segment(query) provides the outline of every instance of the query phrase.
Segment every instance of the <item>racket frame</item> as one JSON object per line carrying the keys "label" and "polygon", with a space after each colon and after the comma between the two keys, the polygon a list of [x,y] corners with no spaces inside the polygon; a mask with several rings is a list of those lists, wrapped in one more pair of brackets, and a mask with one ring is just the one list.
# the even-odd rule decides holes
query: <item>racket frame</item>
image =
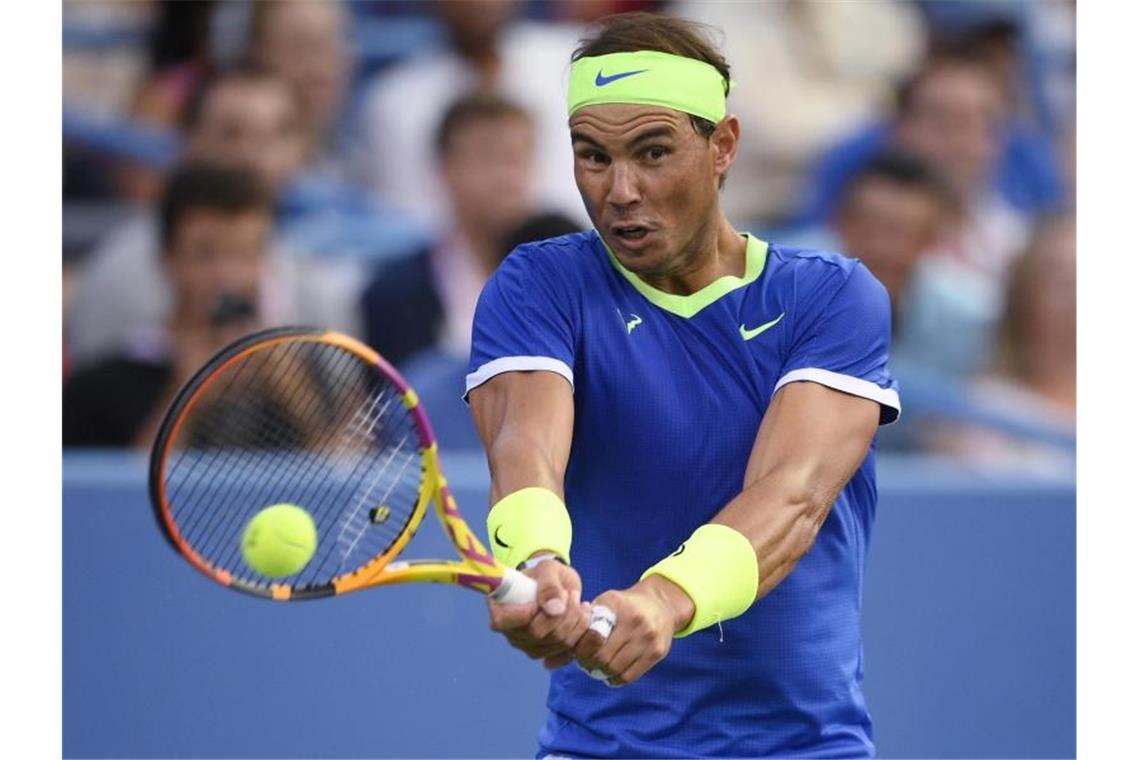
{"label": "racket frame", "polygon": [[[437,440],[426,413],[415,392],[394,367],[368,345],[336,331],[305,327],[282,327],[260,331],[241,338],[218,352],[181,388],[165,414],[152,447],[149,469],[149,492],[156,519],[165,537],[178,552],[207,577],[229,588],[276,601],[297,601],[343,594],[377,586],[416,582],[448,583],[478,591],[500,601],[516,601],[533,597],[533,581],[515,570],[504,566],[487,550],[463,518],[441,468]],[[362,565],[323,584],[295,587],[285,582],[253,583],[215,566],[198,554],[178,530],[166,498],[165,466],[181,426],[196,399],[225,368],[255,352],[281,343],[297,341],[332,344],[355,355],[374,368],[400,391],[402,402],[412,415],[419,438],[422,475],[417,502],[404,530],[386,550]],[[460,560],[424,559],[395,560],[415,535],[427,513],[429,502],[434,503],[436,513]]]}

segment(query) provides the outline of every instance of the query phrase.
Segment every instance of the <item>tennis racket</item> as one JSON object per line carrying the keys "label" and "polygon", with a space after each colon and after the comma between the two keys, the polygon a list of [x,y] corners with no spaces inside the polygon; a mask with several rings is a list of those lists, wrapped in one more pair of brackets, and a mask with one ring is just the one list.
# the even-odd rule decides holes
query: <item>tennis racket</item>
{"label": "tennis racket", "polygon": [[[463,520],[440,466],[438,446],[430,422],[413,389],[385,359],[362,342],[332,331],[289,327],[256,332],[222,349],[181,389],[165,415],[151,452],[148,487],[158,523],[172,546],[199,571],[227,588],[278,601],[298,601],[338,595],[382,585],[413,582],[449,583],[480,592],[501,603],[525,603],[535,600],[536,584],[531,578],[498,562]],[[246,563],[241,550],[242,534],[249,521],[265,507],[282,503],[297,504],[310,513],[317,527],[318,545],[311,559],[295,574],[282,578],[265,576]],[[399,559],[425,517],[431,502],[459,559]],[[612,611],[595,606],[591,627],[606,637],[615,623]]]}

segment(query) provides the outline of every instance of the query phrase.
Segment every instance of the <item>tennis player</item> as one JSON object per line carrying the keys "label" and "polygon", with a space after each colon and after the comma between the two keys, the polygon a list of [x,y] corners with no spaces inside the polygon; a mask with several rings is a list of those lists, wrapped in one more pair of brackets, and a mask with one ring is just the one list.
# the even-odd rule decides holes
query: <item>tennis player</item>
{"label": "tennis player", "polygon": [[[898,390],[887,368],[891,307],[884,289],[862,264],[836,253],[785,248],[735,230],[719,208],[718,195],[736,155],[741,123],[725,110],[730,68],[696,24],[663,15],[615,16],[573,53],[569,87],[569,121],[576,180],[595,230],[518,247],[486,285],[477,308],[466,392],[493,474],[490,537],[498,558],[531,574],[540,584],[536,605],[491,607],[491,622],[513,645],[557,670],[552,676],[539,756],[609,757],[782,756],[847,757],[873,754],[872,729],[862,689],[861,586],[876,497],[873,440],[877,427],[898,418]],[[613,609],[617,622],[607,641],[588,629],[590,608],[582,599]],[[610,688],[568,664],[572,658],[609,676]]]}

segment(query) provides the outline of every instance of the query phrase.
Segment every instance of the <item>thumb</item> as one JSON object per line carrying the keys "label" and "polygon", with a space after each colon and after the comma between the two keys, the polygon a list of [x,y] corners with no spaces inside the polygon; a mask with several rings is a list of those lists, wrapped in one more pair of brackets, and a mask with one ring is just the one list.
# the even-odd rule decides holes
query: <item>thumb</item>
{"label": "thumb", "polygon": [[547,615],[556,616],[562,615],[566,610],[568,593],[557,574],[544,575],[539,581],[536,597],[537,604]]}

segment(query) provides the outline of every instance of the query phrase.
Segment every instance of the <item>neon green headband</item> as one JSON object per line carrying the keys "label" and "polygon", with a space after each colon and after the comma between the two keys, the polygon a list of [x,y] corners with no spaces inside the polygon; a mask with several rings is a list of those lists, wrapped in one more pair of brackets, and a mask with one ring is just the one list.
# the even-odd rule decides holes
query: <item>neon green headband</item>
{"label": "neon green headband", "polygon": [[634,104],[667,107],[719,123],[726,113],[725,80],[713,65],[690,58],[654,51],[635,51],[580,58],[571,65],[568,98],[569,115],[586,106],[611,103]]}

